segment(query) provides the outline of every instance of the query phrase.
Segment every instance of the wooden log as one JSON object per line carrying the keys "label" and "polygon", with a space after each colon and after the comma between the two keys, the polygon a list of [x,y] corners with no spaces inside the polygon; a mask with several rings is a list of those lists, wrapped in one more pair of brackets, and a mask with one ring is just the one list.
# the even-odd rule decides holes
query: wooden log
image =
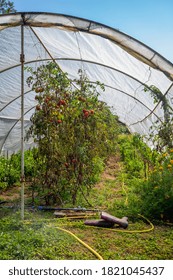
{"label": "wooden log", "polygon": [[114,222],[107,221],[103,219],[98,219],[100,220],[87,220],[83,223],[86,225],[90,226],[103,227],[110,228],[114,226]]}
{"label": "wooden log", "polygon": [[124,229],[128,227],[128,217],[124,217],[121,219],[120,219],[105,212],[101,212],[101,219],[104,219],[106,221],[111,222],[115,224],[117,224],[123,228],[124,228]]}

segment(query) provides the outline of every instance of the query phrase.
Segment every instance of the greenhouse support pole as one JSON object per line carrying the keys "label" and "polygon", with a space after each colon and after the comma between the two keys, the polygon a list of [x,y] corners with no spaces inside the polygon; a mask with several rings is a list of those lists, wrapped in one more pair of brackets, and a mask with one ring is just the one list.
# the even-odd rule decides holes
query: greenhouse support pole
{"label": "greenhouse support pole", "polygon": [[22,15],[21,32],[21,52],[20,56],[21,68],[21,219],[24,220],[24,191],[25,184],[24,165],[24,63],[25,59],[24,52],[24,15]]}

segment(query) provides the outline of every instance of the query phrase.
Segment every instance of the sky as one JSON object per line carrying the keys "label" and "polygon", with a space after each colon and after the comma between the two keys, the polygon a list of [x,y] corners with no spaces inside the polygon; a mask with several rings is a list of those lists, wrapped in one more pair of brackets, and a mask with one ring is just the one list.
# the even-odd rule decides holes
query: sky
{"label": "sky", "polygon": [[63,14],[80,17],[98,22],[117,29],[131,36],[147,45],[159,53],[173,63],[173,0],[13,0],[14,6],[18,12],[50,12]]}

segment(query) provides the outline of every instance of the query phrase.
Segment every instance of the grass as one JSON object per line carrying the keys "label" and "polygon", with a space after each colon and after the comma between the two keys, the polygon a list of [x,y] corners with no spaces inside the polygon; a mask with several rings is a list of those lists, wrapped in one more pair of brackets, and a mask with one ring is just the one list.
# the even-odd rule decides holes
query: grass
{"label": "grass", "polygon": [[[145,220],[138,216],[129,215],[129,224],[128,229],[119,232],[108,229],[85,226],[83,220],[78,220],[58,219],[54,218],[53,213],[49,213],[41,211],[25,210],[25,222],[20,221],[20,212],[10,209],[0,209],[0,260],[32,260],[93,260],[97,257],[70,235],[56,228],[56,226],[69,230],[99,253],[105,260],[168,260],[172,259],[173,245],[173,226],[160,223],[155,224],[154,230],[147,233],[134,233],[128,234],[127,231],[148,229],[150,226]],[[122,165],[119,158],[111,158],[107,164],[107,166],[101,177],[100,181],[91,192],[88,198],[95,208],[106,211],[118,217],[126,216],[129,210],[127,204],[128,186],[125,185],[122,174]],[[6,197],[11,202],[10,193]],[[81,206],[84,206],[84,200]],[[11,193],[14,196],[13,190]]]}
{"label": "grass", "polygon": [[[0,220],[1,233],[0,244],[0,259],[5,260],[9,259],[26,260],[32,259],[37,260],[89,260],[96,259],[96,257],[70,235],[56,228],[57,226],[69,230],[85,242],[94,249],[102,256],[104,260],[111,260],[115,259],[120,260],[130,260],[134,259],[138,260],[153,259],[172,259],[173,246],[172,242],[173,238],[173,234],[172,227],[163,225],[157,225],[153,231],[146,233],[138,233],[130,234],[117,232],[108,229],[88,227],[84,225],[83,221],[72,221],[52,218],[52,215],[48,220],[48,216],[43,213],[36,212],[34,213],[26,212],[26,219],[30,218],[24,222],[20,221],[19,217],[19,213],[14,213]],[[128,231],[132,230],[148,228],[149,227],[143,220],[139,219],[129,225]]]}

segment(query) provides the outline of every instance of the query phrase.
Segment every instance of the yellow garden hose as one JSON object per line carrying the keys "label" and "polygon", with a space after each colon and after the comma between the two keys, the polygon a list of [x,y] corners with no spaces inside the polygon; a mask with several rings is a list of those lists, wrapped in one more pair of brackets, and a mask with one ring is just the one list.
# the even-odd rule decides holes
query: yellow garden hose
{"label": "yellow garden hose", "polygon": [[[80,239],[74,234],[70,231],[60,227],[55,226],[54,228],[56,228],[69,234],[72,236],[80,243],[85,247],[100,260],[103,260],[102,256],[98,253],[92,248],[90,246]],[[137,215],[141,216],[144,219],[149,223],[151,227],[149,229],[139,230],[125,231],[127,230],[119,230],[106,228],[106,230],[109,230],[124,233],[142,233],[149,232],[153,230],[154,230],[154,226],[148,219],[143,216],[139,214]],[[50,227],[52,226],[50,225],[49,225]]]}
{"label": "yellow garden hose", "polygon": [[173,226],[173,223],[166,222],[165,224],[171,226]]}
{"label": "yellow garden hose", "polygon": [[[71,235],[72,236],[80,243],[85,247],[100,260],[103,260],[102,256],[96,252],[96,251],[83,241],[70,231],[60,227],[49,225],[47,226],[50,227],[57,228],[57,229],[65,232]],[[32,221],[24,221],[25,224],[31,224]]]}
{"label": "yellow garden hose", "polygon": [[[63,228],[56,226],[51,225],[53,224],[49,224],[48,227],[52,227],[65,232],[69,234],[73,237],[81,244],[85,247],[100,260],[103,260],[102,256],[98,253],[96,251],[83,241],[70,231]],[[149,229],[139,230],[133,230],[129,231],[116,229],[104,228],[104,229],[117,232],[125,233],[129,234],[136,233],[144,233],[149,232],[153,230],[154,230],[154,225],[146,218],[143,215],[137,214],[149,223],[151,227]],[[25,221],[26,225],[34,221]]]}
{"label": "yellow garden hose", "polygon": [[85,247],[93,254],[100,260],[104,260],[103,259],[100,254],[99,254],[92,248],[90,246],[80,239],[74,234],[70,231],[60,227],[54,227],[69,234],[72,236],[80,243]]}
{"label": "yellow garden hose", "polygon": [[123,204],[128,205],[128,197],[127,192],[124,186],[124,177],[122,180],[122,189],[124,192],[126,197],[125,202],[125,203]]}

